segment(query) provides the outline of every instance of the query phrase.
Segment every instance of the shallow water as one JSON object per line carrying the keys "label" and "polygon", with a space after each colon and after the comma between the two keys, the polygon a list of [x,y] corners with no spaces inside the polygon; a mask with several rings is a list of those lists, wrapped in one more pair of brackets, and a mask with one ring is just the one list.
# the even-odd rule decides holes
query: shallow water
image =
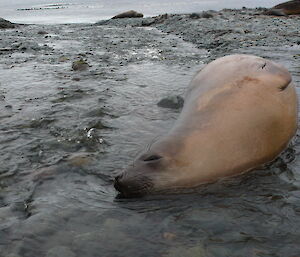
{"label": "shallow water", "polygon": [[[112,256],[209,256],[298,256],[300,252],[300,233],[298,227],[300,223],[300,176],[299,143],[296,138],[292,146],[269,168],[193,190],[174,194],[150,196],[140,199],[117,199],[112,183],[114,175],[129,164],[137,153],[145,148],[153,139],[167,131],[178,116],[179,111],[160,108],[156,104],[163,97],[169,95],[183,95],[192,76],[207,60],[208,52],[197,48],[177,37],[160,32],[154,28],[121,28],[105,26],[75,25],[55,25],[49,26],[32,26],[11,30],[1,31],[0,88],[1,110],[0,141],[0,158],[2,165],[0,171],[0,257],[31,256]],[[234,51],[261,55],[283,63],[291,72],[296,83],[300,83],[298,46],[254,47]],[[80,72],[71,70],[73,60],[83,58],[91,65],[88,70]],[[43,36],[37,33],[45,29],[49,34]]]}

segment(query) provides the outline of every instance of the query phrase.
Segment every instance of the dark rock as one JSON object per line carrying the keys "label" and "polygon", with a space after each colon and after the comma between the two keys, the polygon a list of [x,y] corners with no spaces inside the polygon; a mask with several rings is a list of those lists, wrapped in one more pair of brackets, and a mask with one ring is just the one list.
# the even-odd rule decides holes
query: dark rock
{"label": "dark rock", "polygon": [[60,56],[58,60],[60,62],[66,62],[70,60],[69,57],[62,55],[64,56]]}
{"label": "dark rock", "polygon": [[128,18],[142,18],[144,15],[141,13],[139,13],[133,10],[129,10],[131,11],[124,12],[117,15],[111,18],[113,19]]}
{"label": "dark rock", "polygon": [[37,35],[38,34],[41,35],[45,35],[49,33],[45,31],[40,30],[42,31],[38,31]]}
{"label": "dark rock", "polygon": [[75,61],[72,63],[72,69],[75,71],[83,71],[88,69],[89,68],[89,64],[85,61],[82,59]]}
{"label": "dark rock", "polygon": [[190,14],[189,18],[193,19],[206,18],[211,18],[215,16],[210,12],[208,11],[200,13],[194,13]]}
{"label": "dark rock", "polygon": [[109,20],[101,20],[97,22],[96,21],[95,25],[99,25],[99,26],[103,25],[107,25],[109,22]]}
{"label": "dark rock", "polygon": [[0,29],[4,29],[15,28],[15,24],[12,23],[2,18],[0,18]]}
{"label": "dark rock", "polygon": [[255,9],[255,10],[260,11],[267,11],[268,9],[264,7],[258,7],[256,8]]}
{"label": "dark rock", "polygon": [[202,12],[201,14],[201,18],[212,18],[213,16],[214,15],[210,12]]}
{"label": "dark rock", "polygon": [[144,20],[142,23],[142,26],[148,26],[160,24],[165,23],[163,22],[169,18],[169,15],[166,13],[161,15],[151,18],[153,19]]}
{"label": "dark rock", "polygon": [[184,103],[184,99],[180,96],[169,96],[165,98],[164,98],[157,103],[158,106],[164,108],[178,109],[182,108]]}
{"label": "dark rock", "polygon": [[[20,42],[14,43],[11,45],[12,49],[18,50],[21,51],[38,51],[42,49],[42,47],[37,43],[33,41],[29,41],[25,42]],[[43,48],[47,48],[49,47],[45,47]]]}
{"label": "dark rock", "polygon": [[197,19],[201,18],[201,15],[198,13],[191,13],[189,17],[189,18],[193,19]]}

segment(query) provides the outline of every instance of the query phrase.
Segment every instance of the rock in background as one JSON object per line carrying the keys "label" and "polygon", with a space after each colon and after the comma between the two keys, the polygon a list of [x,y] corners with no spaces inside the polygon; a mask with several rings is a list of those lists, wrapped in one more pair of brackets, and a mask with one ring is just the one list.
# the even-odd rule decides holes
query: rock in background
{"label": "rock in background", "polygon": [[11,23],[11,22],[6,20],[2,18],[0,18],[0,29],[4,29],[15,28],[15,24]]}

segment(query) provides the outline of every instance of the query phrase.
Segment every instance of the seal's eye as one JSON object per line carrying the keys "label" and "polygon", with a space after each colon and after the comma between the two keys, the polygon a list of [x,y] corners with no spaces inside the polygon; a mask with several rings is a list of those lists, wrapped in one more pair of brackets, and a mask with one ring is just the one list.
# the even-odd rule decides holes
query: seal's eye
{"label": "seal's eye", "polygon": [[163,156],[156,155],[152,155],[147,157],[142,161],[148,162],[151,161],[155,161],[161,159],[162,157]]}

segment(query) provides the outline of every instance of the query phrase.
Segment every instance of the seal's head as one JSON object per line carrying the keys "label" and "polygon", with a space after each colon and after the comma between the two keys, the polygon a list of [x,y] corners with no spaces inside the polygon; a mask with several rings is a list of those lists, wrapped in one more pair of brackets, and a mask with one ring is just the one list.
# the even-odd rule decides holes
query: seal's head
{"label": "seal's head", "polygon": [[120,192],[120,197],[133,197],[145,195],[151,193],[159,193],[181,188],[191,187],[198,185],[197,177],[198,172],[192,172],[198,170],[194,164],[198,164],[198,156],[189,152],[191,152],[190,147],[195,147],[190,145],[189,140],[195,143],[196,140],[181,131],[178,133],[175,132],[165,135],[151,145],[148,150],[141,154],[134,160],[133,164],[126,169],[118,176],[115,179],[114,187]]}
{"label": "seal's head", "polygon": [[114,186],[120,193],[120,197],[134,197],[144,195],[149,193],[155,191],[163,189],[165,184],[169,183],[169,182],[172,177],[172,168],[171,161],[169,157],[161,154],[147,152],[147,153],[141,155],[134,161],[133,165],[129,167],[120,175],[115,178]]}
{"label": "seal's head", "polygon": [[244,55],[234,55],[221,58],[212,62],[203,68],[193,79],[185,98],[184,106],[174,125],[167,133],[152,144],[146,152],[138,157],[131,166],[124,171],[122,175],[117,177],[115,181],[115,188],[125,197],[131,197],[161,191],[195,187],[205,183],[213,182],[226,177],[234,176],[253,169],[273,160],[285,148],[297,129],[297,97],[289,72],[280,65],[259,57]]}

